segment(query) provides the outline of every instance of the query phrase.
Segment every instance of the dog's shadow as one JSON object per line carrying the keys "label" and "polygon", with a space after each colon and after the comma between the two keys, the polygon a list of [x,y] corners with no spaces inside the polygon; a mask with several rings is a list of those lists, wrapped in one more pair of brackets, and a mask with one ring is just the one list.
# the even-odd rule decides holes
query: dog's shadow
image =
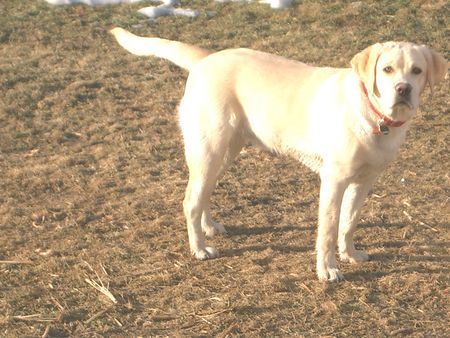
{"label": "dog's shadow", "polygon": [[430,275],[437,275],[442,274],[447,275],[450,273],[450,269],[446,267],[427,267],[423,265],[423,262],[446,262],[445,265],[448,266],[448,262],[450,262],[450,256],[409,256],[399,260],[399,255],[387,254],[374,254],[369,256],[369,262],[385,262],[389,261],[406,262],[419,262],[422,264],[410,264],[406,267],[404,263],[393,269],[391,268],[387,268],[377,271],[370,271],[364,270],[363,265],[361,265],[361,269],[351,272],[345,272],[345,280],[351,282],[364,281],[373,281],[378,280],[384,277],[392,276],[400,274],[420,274],[429,276]]}
{"label": "dog's shadow", "polygon": [[[441,254],[443,248],[450,248],[450,243],[447,241],[437,241],[433,243],[423,243],[418,245],[426,244],[433,252],[433,247],[441,249],[435,249],[436,253],[435,255],[417,253],[412,250],[412,254],[400,252],[400,249],[410,246],[408,239],[402,240],[381,240],[369,243],[362,243],[358,246],[369,252],[369,263],[371,262],[379,264],[382,270],[376,271],[370,271],[364,270],[364,264],[360,264],[361,268],[357,271],[344,273],[347,281],[369,281],[399,274],[407,274],[414,273],[430,275],[435,274],[448,274],[450,270],[448,267],[450,262],[450,255]],[[397,223],[389,224],[371,223],[361,224],[360,228],[373,228],[378,227],[403,228],[404,224]],[[371,248],[382,248],[383,252],[370,253]],[[435,263],[427,267],[426,263]],[[442,263],[437,267],[436,263]]]}
{"label": "dog's shadow", "polygon": [[310,231],[310,232],[315,230],[315,226],[299,226],[295,225],[275,226],[267,225],[269,226],[255,227],[249,227],[242,225],[230,225],[226,226],[229,236],[243,236],[241,235],[250,236],[270,234],[277,234],[291,232],[299,232]]}
{"label": "dog's shadow", "polygon": [[[313,226],[298,226],[294,225],[276,226],[249,227],[238,225],[231,225],[226,227],[227,229],[227,237],[234,238],[244,236],[248,236],[275,235],[273,236],[291,232],[295,233],[298,232],[313,232],[316,228]],[[237,248],[227,249],[221,251],[221,257],[230,257],[241,256],[247,252],[261,252],[269,248],[277,252],[284,253],[291,253],[306,252],[314,250],[314,246],[306,246],[284,245],[270,243],[270,240],[264,240],[258,245],[249,245]]]}
{"label": "dog's shadow", "polygon": [[[369,251],[369,262],[379,263],[388,262],[390,265],[395,262],[400,263],[398,268],[375,271],[368,271],[364,269],[364,264],[359,265],[361,268],[353,272],[346,272],[345,277],[347,281],[367,281],[376,280],[391,275],[399,273],[411,273],[438,274],[443,273],[448,274],[450,271],[447,267],[450,262],[450,255],[422,255],[418,254],[410,255],[398,253],[398,249],[402,248],[408,245],[408,240],[386,240],[373,243],[361,243],[360,247]],[[229,225],[227,228],[229,238],[238,238],[242,236],[259,236],[266,235],[273,236],[290,233],[307,233],[314,236],[316,230],[316,226],[300,226],[295,225],[275,226],[247,227],[243,225]],[[263,252],[269,248],[278,253],[284,254],[289,253],[297,253],[314,252],[314,242],[309,245],[275,244],[268,239],[261,239],[261,244],[242,246],[221,251],[221,257],[232,257],[241,256],[248,252]],[[366,223],[359,226],[361,229],[378,227],[403,228],[404,224],[392,224]],[[423,266],[423,263],[437,263],[442,262],[444,266],[437,268]],[[370,253],[370,248],[374,247],[379,248],[383,248],[384,252]],[[446,242],[440,242],[435,244],[446,248],[450,247],[450,243]],[[406,266],[406,262],[411,264]]]}

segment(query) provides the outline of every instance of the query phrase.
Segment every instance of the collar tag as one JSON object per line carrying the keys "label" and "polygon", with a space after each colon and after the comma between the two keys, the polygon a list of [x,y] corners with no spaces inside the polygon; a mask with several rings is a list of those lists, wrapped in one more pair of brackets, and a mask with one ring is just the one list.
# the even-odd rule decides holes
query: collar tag
{"label": "collar tag", "polygon": [[381,113],[373,104],[369,98],[368,92],[363,82],[361,80],[360,85],[362,94],[366,107],[367,111],[372,112],[375,116],[379,118],[377,125],[373,127],[373,134],[377,135],[381,134],[388,135],[390,131],[389,127],[401,127],[406,121],[395,121]]}
{"label": "collar tag", "polygon": [[388,135],[389,133],[389,128],[387,126],[383,125],[379,125],[379,129],[380,133],[384,135]]}

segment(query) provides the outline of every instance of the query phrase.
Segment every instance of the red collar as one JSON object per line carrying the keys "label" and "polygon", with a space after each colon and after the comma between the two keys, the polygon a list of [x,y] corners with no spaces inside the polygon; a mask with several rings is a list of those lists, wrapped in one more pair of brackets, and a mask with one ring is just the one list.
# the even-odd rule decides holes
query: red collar
{"label": "red collar", "polygon": [[377,135],[381,134],[386,135],[390,132],[388,127],[399,127],[403,125],[406,121],[396,121],[388,117],[383,114],[374,106],[369,98],[367,89],[361,80],[360,84],[363,96],[370,111],[376,115],[377,119],[377,126],[373,128],[373,134]]}

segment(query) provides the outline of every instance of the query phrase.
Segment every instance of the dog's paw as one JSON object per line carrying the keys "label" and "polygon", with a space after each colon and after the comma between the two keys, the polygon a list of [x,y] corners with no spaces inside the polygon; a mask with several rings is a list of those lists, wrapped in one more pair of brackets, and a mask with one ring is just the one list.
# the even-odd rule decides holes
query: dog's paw
{"label": "dog's paw", "polygon": [[210,238],[216,236],[214,235],[226,234],[227,232],[224,226],[218,223],[214,222],[212,222],[212,225],[210,225],[202,224],[202,229],[205,234],[205,236]]}
{"label": "dog's paw", "polygon": [[340,260],[344,262],[348,262],[352,264],[356,264],[364,262],[369,260],[369,255],[363,251],[359,250],[355,250],[350,253],[348,252],[341,252],[339,256],[340,256]]}
{"label": "dog's paw", "polygon": [[211,259],[216,258],[219,256],[219,253],[215,248],[211,247],[205,247],[204,249],[200,249],[193,251],[192,252],[196,259],[203,260]]}
{"label": "dog's paw", "polygon": [[336,268],[326,268],[322,269],[318,269],[317,273],[319,281],[334,282],[338,282],[344,280],[344,277],[342,273]]}

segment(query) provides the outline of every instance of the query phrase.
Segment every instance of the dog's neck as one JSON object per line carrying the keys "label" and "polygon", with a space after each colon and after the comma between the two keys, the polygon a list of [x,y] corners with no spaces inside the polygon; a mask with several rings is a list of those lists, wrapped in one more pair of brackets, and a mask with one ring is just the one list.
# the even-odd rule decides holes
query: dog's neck
{"label": "dog's neck", "polygon": [[376,108],[372,101],[370,100],[368,91],[366,87],[362,81],[360,81],[360,86],[364,104],[364,106],[369,115],[375,119],[376,126],[372,130],[372,134],[377,135],[385,135],[389,134],[389,127],[401,127],[406,121],[396,121],[390,118],[383,114],[380,110]]}

